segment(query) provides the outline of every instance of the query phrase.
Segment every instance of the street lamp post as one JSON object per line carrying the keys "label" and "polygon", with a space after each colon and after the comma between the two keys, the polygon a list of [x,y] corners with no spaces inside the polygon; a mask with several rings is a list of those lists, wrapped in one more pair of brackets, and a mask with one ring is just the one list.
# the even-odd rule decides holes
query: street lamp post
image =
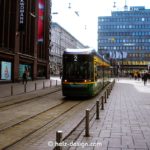
{"label": "street lamp post", "polygon": [[121,74],[123,77],[123,67],[124,69],[123,64],[123,52],[121,50]]}
{"label": "street lamp post", "polygon": [[63,41],[62,37],[62,33],[64,32],[61,31],[59,32],[60,36],[59,43],[60,41],[59,46],[60,46],[59,57],[59,61],[60,65],[59,68],[59,72],[60,74],[60,69],[62,65],[61,61],[62,59],[62,49],[63,51],[62,46],[63,46],[62,43],[62,39]]}

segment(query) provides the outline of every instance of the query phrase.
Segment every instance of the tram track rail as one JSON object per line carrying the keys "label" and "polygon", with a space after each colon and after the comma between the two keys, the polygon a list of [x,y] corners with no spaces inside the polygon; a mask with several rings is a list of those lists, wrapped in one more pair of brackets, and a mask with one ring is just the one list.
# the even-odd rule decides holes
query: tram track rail
{"label": "tram track rail", "polygon": [[[27,138],[38,132],[40,132],[40,135],[39,133],[38,138],[45,135],[47,131],[52,132],[53,132],[54,128],[56,128],[60,126],[61,124],[65,124],[66,120],[68,123],[68,118],[72,118],[72,113],[75,115],[80,112],[78,111],[83,109],[82,108],[86,106],[86,107],[91,103],[90,100],[66,100],[59,104],[40,113],[25,120],[23,120],[11,126],[0,131],[0,143],[2,139],[5,141],[5,142],[0,145],[0,149],[6,149]],[[80,111],[81,119],[83,118],[83,111]],[[14,137],[13,135],[16,130],[18,132],[14,134],[18,135]],[[10,138],[8,141],[8,137]],[[34,139],[36,137],[35,135]],[[69,113],[72,112],[71,114]],[[1,139],[2,136],[3,138]],[[41,133],[40,131],[41,129]]]}
{"label": "tram track rail", "polygon": [[[29,118],[25,120],[21,121],[16,124],[5,129],[0,131],[0,137],[4,136],[3,137],[3,140],[4,138],[6,142],[7,141],[10,143],[5,142],[5,144],[0,145],[0,149],[4,149],[10,147],[10,146],[15,144],[24,138],[25,138],[31,135],[37,131],[43,128],[49,124],[52,124],[58,118],[72,109],[76,106],[83,102],[75,102],[71,104],[70,102],[64,102],[62,103],[57,105],[47,110]],[[17,131],[17,136],[12,138],[10,139],[12,140],[8,140],[8,137],[12,137],[14,131]],[[65,107],[65,109],[62,108]],[[63,111],[60,111],[61,110]]]}
{"label": "tram track rail", "polygon": [[[14,142],[19,141],[23,138],[26,137],[47,125],[51,123],[65,113],[72,109],[77,105],[83,102],[81,101],[71,101],[68,100],[64,101],[58,101],[57,103],[51,104],[51,108],[49,108],[45,110],[42,109],[42,112],[29,116],[25,117],[19,116],[20,117],[13,120],[7,121],[3,124],[1,122],[0,126],[0,143],[2,143],[1,146],[0,144],[0,149],[3,149],[10,146],[7,144],[1,142],[4,138],[5,140],[3,141],[11,141],[11,140],[8,140],[8,137],[12,137],[11,133],[15,132],[13,131],[22,132],[18,134],[20,135],[19,136],[15,136],[15,138],[12,138],[12,141],[11,144],[10,145],[16,143]],[[6,111],[10,110],[15,109],[18,107],[21,107],[21,105],[26,105],[30,103],[36,102],[40,99],[42,98],[46,98],[49,99],[45,96],[50,95],[48,94],[43,96],[37,97],[35,97],[29,100],[21,101],[20,100],[19,105],[13,102],[11,105],[3,106],[3,108],[0,108],[0,110]],[[53,92],[54,95],[58,95],[60,92],[60,91],[58,92]],[[29,127],[31,127],[34,130],[30,131],[32,130],[29,128],[27,132],[25,129]],[[38,123],[37,127],[36,125],[33,128],[31,126],[34,124],[37,124]],[[57,113],[53,110],[58,110],[59,113]],[[64,109],[60,108],[64,105]],[[3,148],[2,144],[6,145]],[[16,137],[17,139],[18,140],[14,141]],[[44,121],[42,118],[44,118],[46,119]],[[63,110],[63,112],[59,111],[62,110]],[[46,116],[51,116],[49,117],[45,117]],[[41,120],[41,124],[39,123]],[[5,110],[4,109],[5,107]],[[6,136],[6,139],[5,138]]]}
{"label": "tram track rail", "polygon": [[[45,107],[39,111],[38,111],[34,113],[32,113],[28,115],[23,115],[25,114],[17,116],[16,115],[16,119],[14,118],[10,120],[3,123],[0,120],[0,132],[14,125],[22,122],[29,119],[46,111],[49,109],[52,109],[64,103],[64,101],[59,101],[57,102],[53,102],[47,107]],[[32,103],[38,103],[36,102],[42,103],[44,97],[45,100],[47,98],[48,99],[51,93],[49,94],[48,94],[38,97],[34,97],[34,98],[23,101],[20,101],[20,102],[16,104],[17,103],[14,103],[10,105],[0,108],[0,113],[3,114],[9,112],[9,111],[14,112],[13,110],[23,107],[26,105],[27,105],[24,109],[28,108],[29,105],[32,105]],[[53,93],[53,94],[58,93],[56,94],[60,93],[60,91],[56,91],[54,92]]]}

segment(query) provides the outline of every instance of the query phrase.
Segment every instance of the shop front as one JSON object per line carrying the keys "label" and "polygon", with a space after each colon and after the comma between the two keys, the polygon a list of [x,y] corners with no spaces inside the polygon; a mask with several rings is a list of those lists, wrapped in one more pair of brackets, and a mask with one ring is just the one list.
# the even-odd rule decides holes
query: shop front
{"label": "shop front", "polygon": [[28,80],[32,80],[33,78],[32,73],[33,75],[33,68],[31,64],[19,64],[19,79],[23,79],[22,78],[24,72],[28,73]]}

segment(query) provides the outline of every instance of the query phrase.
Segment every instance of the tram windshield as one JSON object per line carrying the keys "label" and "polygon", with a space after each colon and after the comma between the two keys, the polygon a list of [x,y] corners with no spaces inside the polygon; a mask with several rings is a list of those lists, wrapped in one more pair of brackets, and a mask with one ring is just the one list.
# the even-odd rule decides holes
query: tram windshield
{"label": "tram windshield", "polygon": [[88,55],[64,55],[63,64],[63,79],[66,79],[70,81],[75,81],[92,80],[93,78],[93,72],[92,57]]}

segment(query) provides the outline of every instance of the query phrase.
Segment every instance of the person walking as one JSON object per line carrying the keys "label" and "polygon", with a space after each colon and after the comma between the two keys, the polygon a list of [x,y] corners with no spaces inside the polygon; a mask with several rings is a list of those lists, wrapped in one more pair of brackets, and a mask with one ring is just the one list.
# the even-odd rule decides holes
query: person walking
{"label": "person walking", "polygon": [[60,79],[61,79],[63,74],[62,69],[60,72]]}
{"label": "person walking", "polygon": [[27,84],[27,75],[25,70],[22,77],[23,81],[23,85],[24,83]]}
{"label": "person walking", "polygon": [[146,73],[144,73],[143,77],[144,85],[146,85],[148,77],[148,74]]}

